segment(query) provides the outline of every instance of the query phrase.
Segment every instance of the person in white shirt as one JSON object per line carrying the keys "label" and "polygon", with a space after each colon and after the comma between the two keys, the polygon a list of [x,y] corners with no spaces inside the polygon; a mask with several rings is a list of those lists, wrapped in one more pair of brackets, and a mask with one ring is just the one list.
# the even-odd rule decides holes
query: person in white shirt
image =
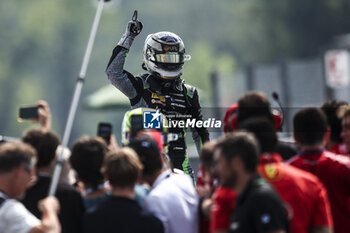
{"label": "person in white shirt", "polygon": [[162,221],[166,233],[198,233],[198,206],[199,200],[190,177],[184,174],[175,174],[165,167],[163,165],[162,157],[160,153],[156,142],[148,136],[141,136],[131,141],[128,146],[135,150],[143,164],[142,181],[147,183],[151,186],[151,190],[145,201],[145,209],[151,212]]}
{"label": "person in white shirt", "polygon": [[59,203],[55,197],[48,197],[39,202],[39,208],[42,212],[42,217],[41,221],[31,214],[17,199],[20,199],[31,182],[34,176],[34,168],[36,160],[35,150],[30,146],[22,142],[16,141],[11,142],[7,142],[0,145],[0,233],[57,233],[61,232],[61,227],[58,220],[57,213],[59,210]]}

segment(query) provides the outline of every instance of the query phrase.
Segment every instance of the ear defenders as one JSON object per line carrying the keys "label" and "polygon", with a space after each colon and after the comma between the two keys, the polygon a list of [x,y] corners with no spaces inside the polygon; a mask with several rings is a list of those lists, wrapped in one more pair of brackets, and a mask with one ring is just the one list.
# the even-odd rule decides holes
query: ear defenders
{"label": "ear defenders", "polygon": [[[238,103],[233,103],[227,110],[223,119],[223,125],[224,133],[228,133],[231,132],[236,131],[238,127],[237,124],[237,117],[239,113],[238,108],[239,110],[239,106]],[[270,112],[273,120],[274,122],[274,126],[277,131],[279,131],[282,129],[283,119],[283,112],[279,110],[273,108]]]}

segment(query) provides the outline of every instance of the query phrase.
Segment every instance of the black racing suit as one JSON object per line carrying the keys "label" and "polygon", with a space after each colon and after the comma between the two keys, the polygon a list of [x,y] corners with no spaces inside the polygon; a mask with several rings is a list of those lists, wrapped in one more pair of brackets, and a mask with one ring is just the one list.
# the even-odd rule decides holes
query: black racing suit
{"label": "black racing suit", "polygon": [[[111,57],[106,70],[109,81],[130,99],[131,108],[146,107],[160,110],[165,115],[169,118],[169,116],[184,115],[191,119],[202,120],[202,114],[197,90],[193,87],[184,83],[184,79],[178,78],[172,81],[163,81],[161,78],[151,74],[143,74],[138,76],[134,76],[123,69],[128,50],[120,46],[116,46]],[[185,128],[169,128],[169,133],[178,135],[177,141],[170,141],[168,147],[168,154],[174,168],[180,169],[193,176],[193,172],[186,153]],[[197,151],[199,151],[201,144],[209,140],[209,134],[207,128],[191,128],[193,138],[196,144]]]}

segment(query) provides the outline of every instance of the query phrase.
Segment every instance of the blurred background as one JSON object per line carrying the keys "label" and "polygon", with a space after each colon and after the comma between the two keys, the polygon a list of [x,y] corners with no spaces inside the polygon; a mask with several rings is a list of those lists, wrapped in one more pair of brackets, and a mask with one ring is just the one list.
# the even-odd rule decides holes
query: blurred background
{"label": "blurred background", "polygon": [[[185,64],[183,76],[187,83],[200,88],[200,99],[203,107],[227,107],[238,99],[246,90],[263,90],[270,97],[272,92],[277,92],[286,111],[286,123],[283,129],[288,132],[291,126],[290,121],[294,108],[309,105],[319,106],[327,99],[336,98],[349,101],[348,85],[327,86],[324,54],[329,50],[336,49],[348,50],[350,44],[347,33],[350,33],[350,1],[346,0],[186,0],[113,0],[106,3],[100,23],[71,137],[71,142],[83,134],[96,135],[97,125],[100,121],[111,122],[119,141],[121,119],[129,104],[117,90],[110,85],[104,72],[112,50],[122,35],[135,8],[139,13],[139,19],[144,23],[144,29],[136,39],[128,55],[125,68],[133,74],[141,73],[142,49],[145,38],[150,33],[166,30],[178,34],[184,41],[187,53],[192,56],[192,60]],[[39,98],[48,101],[53,115],[53,130],[62,137],[76,81],[80,68],[97,5],[97,0],[45,0],[28,0],[0,1],[0,135],[20,137],[23,131],[33,125],[29,122],[19,123],[17,119],[19,106],[34,105]]]}

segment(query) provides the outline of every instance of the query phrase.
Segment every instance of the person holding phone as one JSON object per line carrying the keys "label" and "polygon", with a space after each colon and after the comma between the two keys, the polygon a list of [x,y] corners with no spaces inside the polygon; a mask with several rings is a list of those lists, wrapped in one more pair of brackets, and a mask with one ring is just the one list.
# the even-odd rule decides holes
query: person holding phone
{"label": "person holding phone", "polygon": [[115,136],[113,133],[113,127],[111,123],[105,122],[100,122],[98,125],[97,132],[97,136],[98,136],[104,139],[104,140],[108,146],[108,149],[111,151],[116,151],[119,147]]}
{"label": "person holding phone", "polygon": [[[21,200],[25,207],[34,215],[38,218],[42,216],[37,204],[42,199],[46,197],[52,180],[51,173],[53,165],[56,163],[56,154],[57,148],[60,143],[59,137],[52,132],[44,128],[34,128],[26,131],[22,137],[22,141],[32,146],[36,151],[36,155],[37,159],[35,169],[36,180],[26,191],[26,195]],[[82,231],[81,224],[83,215],[85,211],[82,198],[80,194],[73,186],[61,183],[59,183],[57,187],[56,196],[60,203],[61,209],[60,207],[59,219],[62,226],[62,233],[81,233]]]}
{"label": "person holding phone", "polygon": [[[35,106],[27,107],[19,107],[19,115],[18,117],[20,121],[27,120],[31,121],[32,123],[36,123],[40,124],[41,129],[48,130],[46,131],[51,131],[52,123],[52,116],[51,112],[50,107],[47,101],[43,100],[38,100]],[[70,185],[75,183],[74,174],[68,161],[71,154],[69,148],[63,148],[59,145],[56,151],[56,157],[60,153],[61,149],[63,149],[63,164],[62,171],[60,177],[60,182]]]}
{"label": "person holding phone", "polygon": [[47,102],[43,100],[39,100],[36,104],[35,106],[27,107],[20,107],[19,110],[19,119],[22,120],[29,120],[34,123],[38,123],[42,126],[41,127],[46,129],[49,130],[51,129],[52,121],[51,112],[49,106]]}

